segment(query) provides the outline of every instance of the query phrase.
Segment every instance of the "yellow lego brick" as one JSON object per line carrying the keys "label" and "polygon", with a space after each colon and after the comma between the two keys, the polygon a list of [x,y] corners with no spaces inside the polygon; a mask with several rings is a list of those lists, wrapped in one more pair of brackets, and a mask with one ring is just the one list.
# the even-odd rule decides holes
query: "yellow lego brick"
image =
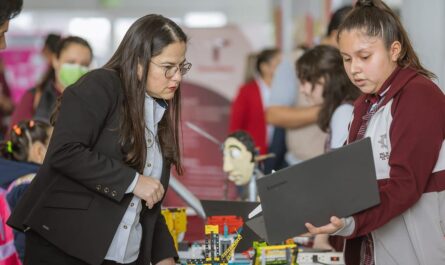
{"label": "yellow lego brick", "polygon": [[219,233],[219,229],[218,225],[206,225],[205,228],[205,234],[207,235],[212,233],[213,232],[214,234],[218,234]]}

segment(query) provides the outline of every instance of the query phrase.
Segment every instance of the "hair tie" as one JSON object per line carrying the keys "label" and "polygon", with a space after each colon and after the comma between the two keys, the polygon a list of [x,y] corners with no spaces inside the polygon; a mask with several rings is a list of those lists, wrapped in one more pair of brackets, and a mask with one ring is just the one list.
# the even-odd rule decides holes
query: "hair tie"
{"label": "hair tie", "polygon": [[12,128],[16,135],[20,136],[22,134],[22,130],[16,123]]}
{"label": "hair tie", "polygon": [[7,141],[6,145],[7,143],[7,152],[12,154],[13,153],[12,142],[11,141]]}

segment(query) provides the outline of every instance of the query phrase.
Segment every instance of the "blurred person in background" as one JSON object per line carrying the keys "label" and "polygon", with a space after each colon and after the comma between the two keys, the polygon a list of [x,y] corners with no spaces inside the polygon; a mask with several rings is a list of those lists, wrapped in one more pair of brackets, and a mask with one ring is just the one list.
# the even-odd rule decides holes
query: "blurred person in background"
{"label": "blurred person in background", "polygon": [[6,79],[5,68],[5,66],[2,58],[0,58],[0,139],[2,139],[5,134],[5,130],[7,129],[8,120],[7,118],[12,112],[14,107],[13,103],[11,99],[11,94],[9,86]]}
{"label": "blurred person in background", "polygon": [[[9,28],[9,21],[20,13],[22,8],[23,3],[22,0],[2,0],[0,3],[0,50],[5,49],[7,45],[5,35]],[[10,98],[10,93],[9,88],[4,75],[4,66],[3,61],[0,61],[0,139],[4,138],[3,137],[4,129],[3,123],[5,115],[9,115],[13,108],[12,102]]]}
{"label": "blurred person in background", "polygon": [[22,0],[3,0],[1,1],[0,2],[0,50],[2,50],[6,48],[6,42],[5,35],[9,28],[9,21],[20,13],[22,8],[23,3]]}
{"label": "blurred person in background", "polygon": [[[288,129],[286,133],[286,140],[287,148],[286,161],[290,164],[295,164],[322,154],[324,151],[324,147],[327,135],[316,124],[321,107],[321,105],[309,101],[306,95],[302,94],[299,90],[299,86],[294,62],[301,54],[301,52],[295,52],[293,58],[283,58],[282,62],[278,67],[272,85],[272,90],[269,107],[266,110],[266,119],[268,123]],[[334,12],[328,25],[325,37],[320,41],[324,44],[330,45],[337,47],[336,37],[338,28],[350,10],[352,10],[352,6],[344,6]]]}
{"label": "blurred person in background", "polygon": [[[255,78],[244,84],[239,90],[232,104],[231,109],[229,125],[229,131],[232,132],[239,130],[243,130],[250,134],[259,150],[259,154],[265,154],[272,151],[277,157],[271,159],[275,162],[280,154],[284,154],[285,151],[278,152],[272,149],[279,146],[278,142],[277,131],[279,128],[267,124],[265,118],[265,110],[269,105],[269,99],[271,96],[271,85],[277,65],[281,62],[281,52],[277,49],[265,49],[256,56],[255,69],[256,71]],[[271,169],[280,169],[272,165],[270,169],[266,168],[264,173],[269,173]],[[284,139],[281,138],[282,147],[285,145]]]}
{"label": "blurred person in background", "polygon": [[53,33],[49,33],[46,37],[44,43],[44,45],[41,52],[43,56],[48,63],[49,64],[51,64],[52,60],[52,59],[57,53],[58,45],[62,37],[58,34]]}
{"label": "blurred person in background", "polygon": [[51,62],[51,66],[39,84],[25,93],[16,107],[11,117],[11,126],[23,120],[30,119],[38,119],[49,123],[50,117],[54,109],[57,99],[68,85],[72,84],[84,74],[85,74],[93,58],[92,49],[88,42],[82,38],[75,36],[70,36],[60,40],[55,53],[52,57]]}
{"label": "blurred person in background", "polygon": [[[0,258],[0,263],[6,265],[19,265],[20,263],[16,252],[10,247],[12,243],[13,238],[11,229],[7,227],[5,222],[8,217],[9,213],[9,207],[8,207],[5,199],[2,194],[0,197],[0,225],[3,229],[0,231],[2,235],[0,238],[0,252],[3,254]],[[21,12],[22,6],[22,0],[0,0],[0,50],[6,49],[6,42],[5,35],[9,28],[9,21]],[[1,88],[0,95],[4,95],[4,87]],[[1,104],[4,109],[4,98]],[[2,120],[1,116],[0,120]]]}
{"label": "blurred person in background", "polygon": [[[40,121],[31,120],[27,121],[23,121],[13,126],[10,136],[10,140],[2,142],[0,142],[0,158],[17,162],[19,163],[0,163],[2,178],[6,178],[13,181],[9,185],[7,191],[7,200],[11,210],[13,210],[16,204],[31,182],[37,172],[38,168],[43,162],[52,132],[52,127],[48,124]],[[21,260],[23,261],[25,248],[25,234],[14,229],[14,244]],[[30,171],[24,174],[24,168],[28,167],[33,165],[34,171]]]}
{"label": "blurred person in background", "polygon": [[338,9],[333,13],[329,23],[327,29],[326,35],[321,40],[320,44],[325,45],[329,45],[334,47],[338,47],[337,38],[338,33],[338,29],[340,25],[349,12],[354,8],[350,5],[346,5]]}
{"label": "blurred person in background", "polygon": [[[310,103],[317,104],[321,106],[317,121],[319,128],[328,135],[324,144],[324,152],[328,152],[339,147],[343,146],[347,139],[348,133],[348,125],[352,118],[353,112],[353,103],[361,94],[359,89],[352,84],[343,66],[343,59],[338,49],[332,46],[324,45],[319,45],[307,51],[297,60],[296,67],[300,84],[301,93],[305,95]],[[330,237],[327,235],[315,235],[313,248],[339,251],[343,251],[343,239],[340,237]]]}

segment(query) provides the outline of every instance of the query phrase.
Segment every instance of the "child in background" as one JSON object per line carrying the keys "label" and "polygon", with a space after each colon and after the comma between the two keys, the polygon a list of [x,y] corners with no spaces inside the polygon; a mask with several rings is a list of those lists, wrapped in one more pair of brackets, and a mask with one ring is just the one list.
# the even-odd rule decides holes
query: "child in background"
{"label": "child in background", "polygon": [[340,27],[338,37],[339,49],[343,59],[345,69],[350,79],[364,94],[356,100],[354,107],[354,117],[352,121],[348,138],[348,143],[367,137],[371,138],[381,203],[373,207],[346,218],[331,217],[330,223],[321,227],[305,224],[311,234],[334,234],[346,237],[345,254],[346,264],[377,264],[432,265],[445,263],[445,239],[444,235],[445,209],[445,150],[443,146],[445,135],[445,95],[430,79],[436,76],[422,66],[400,21],[391,9],[380,0],[359,0]]}
{"label": "child in background", "polygon": [[[52,126],[40,121],[31,120],[20,122],[12,127],[10,134],[10,141],[0,142],[0,156],[5,159],[21,162],[29,164],[33,164],[38,166],[42,164],[45,156],[52,130]],[[12,211],[16,204],[34,177],[36,172],[21,176],[21,171],[13,172],[9,171],[12,175],[7,177],[14,177],[15,179],[9,186],[7,190],[7,201]],[[14,230],[14,240],[15,246],[21,260],[23,261],[24,255],[25,236],[21,232]]]}
{"label": "child in background", "polygon": [[[343,67],[343,60],[337,48],[325,45],[319,45],[307,51],[297,60],[296,65],[301,91],[311,103],[321,106],[317,122],[320,129],[328,135],[325,144],[325,152],[343,146],[347,138],[348,132],[348,125],[352,117],[353,105],[354,100],[360,95],[360,91],[355,87],[349,79]],[[331,239],[332,245],[328,241],[329,235],[316,235],[314,241],[313,248],[342,251],[343,247],[342,240],[337,240]]]}
{"label": "child in background", "polygon": [[320,129],[328,134],[328,138],[325,144],[325,151],[341,147],[346,142],[348,131],[348,125],[352,117],[353,103],[361,93],[352,83],[349,79],[343,67],[343,61],[338,49],[331,46],[323,45],[319,45],[309,50],[297,61],[296,66],[301,89],[302,91],[312,103],[322,105],[317,122]]}

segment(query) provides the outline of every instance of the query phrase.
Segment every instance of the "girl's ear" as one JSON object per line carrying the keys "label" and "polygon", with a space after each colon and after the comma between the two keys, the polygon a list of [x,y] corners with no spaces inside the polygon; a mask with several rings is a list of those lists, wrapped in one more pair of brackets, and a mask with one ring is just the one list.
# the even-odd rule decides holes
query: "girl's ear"
{"label": "girl's ear", "polygon": [[391,44],[390,49],[390,51],[391,61],[396,62],[397,62],[400,56],[401,48],[402,50],[401,43],[399,41],[395,41]]}
{"label": "girl's ear", "polygon": [[30,162],[39,163],[39,164],[43,163],[44,158],[46,154],[47,149],[45,145],[42,143],[38,141],[35,141],[31,146],[29,152],[28,159]]}

